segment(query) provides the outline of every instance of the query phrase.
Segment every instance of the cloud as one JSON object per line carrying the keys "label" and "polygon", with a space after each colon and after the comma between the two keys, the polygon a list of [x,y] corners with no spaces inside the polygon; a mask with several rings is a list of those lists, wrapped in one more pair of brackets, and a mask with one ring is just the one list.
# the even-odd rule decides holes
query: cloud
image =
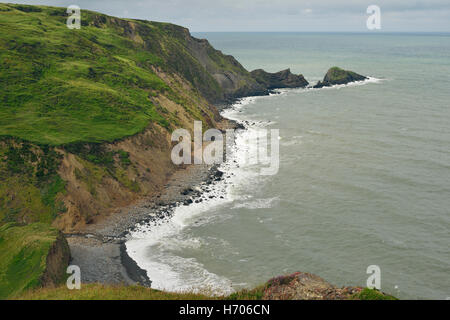
{"label": "cloud", "polygon": [[355,31],[366,31],[367,7],[373,4],[380,6],[382,14],[382,31],[445,31],[450,32],[450,0],[418,0],[414,1],[402,0],[299,0],[189,0],[126,0],[21,0],[20,3],[66,6],[76,4],[82,8],[101,12],[116,16],[123,17],[170,22],[186,26],[193,31]]}

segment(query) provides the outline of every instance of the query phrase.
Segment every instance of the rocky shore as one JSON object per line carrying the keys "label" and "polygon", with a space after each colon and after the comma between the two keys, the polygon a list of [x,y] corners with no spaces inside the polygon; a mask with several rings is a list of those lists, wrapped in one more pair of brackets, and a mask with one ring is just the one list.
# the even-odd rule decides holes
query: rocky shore
{"label": "rocky shore", "polygon": [[[82,283],[123,284],[131,285],[138,284],[148,287],[152,286],[150,276],[127,254],[125,243],[128,239],[130,234],[138,225],[147,224],[157,221],[162,221],[171,218],[176,207],[206,200],[203,192],[208,191],[214,183],[223,179],[224,173],[218,169],[218,165],[199,164],[180,167],[170,178],[161,192],[132,205],[119,209],[101,221],[87,226],[81,232],[66,234],[72,257],[70,264],[80,266]],[[220,124],[221,129],[244,129],[243,126],[231,120],[223,119]],[[230,106],[229,104],[217,106],[218,111]]]}
{"label": "rocky shore", "polygon": [[[223,178],[223,173],[219,170],[217,165],[191,165],[182,167],[174,173],[164,187],[162,192],[133,205],[119,209],[103,220],[85,227],[82,232],[66,234],[72,257],[71,264],[80,266],[82,283],[123,284],[131,285],[139,284],[147,287],[151,286],[151,275],[139,267],[135,261],[128,256],[125,244],[130,234],[138,225],[165,220],[171,218],[176,207],[204,201],[203,191],[209,191],[209,186]],[[293,75],[289,69],[276,73],[268,73],[262,70],[256,70],[251,73],[263,85],[268,88],[291,87],[306,87],[309,83],[300,75]],[[246,129],[243,125],[227,119],[222,119],[221,128]],[[236,100],[235,98],[221,104],[216,104],[216,108],[220,111],[230,106]],[[345,75],[351,74],[348,82],[356,81],[364,76],[353,77],[353,72],[345,71]],[[329,71],[323,80],[328,82],[322,86],[330,85],[331,73],[336,74]]]}

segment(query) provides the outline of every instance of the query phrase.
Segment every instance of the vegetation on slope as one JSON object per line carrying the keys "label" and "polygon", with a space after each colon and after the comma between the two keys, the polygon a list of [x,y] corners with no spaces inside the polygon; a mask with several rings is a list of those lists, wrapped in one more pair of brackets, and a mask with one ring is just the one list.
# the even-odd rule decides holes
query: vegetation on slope
{"label": "vegetation on slope", "polygon": [[[218,113],[208,103],[248,95],[265,94],[269,85],[265,78],[259,82],[232,57],[212,48],[208,41],[192,38],[187,29],[170,24],[127,19],[120,19],[89,11],[82,11],[82,29],[73,31],[66,27],[66,8],[0,4],[0,288],[0,298],[15,296],[23,291],[60,280],[63,263],[52,266],[53,274],[48,273],[49,254],[57,241],[62,263],[68,259],[67,244],[62,244],[57,231],[48,226],[59,219],[58,228],[69,229],[78,223],[91,223],[98,212],[118,203],[124,204],[138,194],[153,190],[163,184],[170,167],[169,160],[154,165],[160,172],[155,174],[151,166],[167,153],[169,144],[167,137],[171,130],[200,119],[206,127],[213,125]],[[138,287],[108,287],[89,285],[78,291],[69,292],[66,288],[44,289],[25,294],[25,298],[102,299],[204,299],[210,297],[191,294],[179,295]],[[262,299],[272,285],[235,294],[226,299]],[[305,80],[288,74],[281,80],[303,84]],[[379,297],[368,291],[363,297]],[[28,226],[20,226],[11,222],[19,222]]]}
{"label": "vegetation on slope", "polygon": [[364,288],[362,291],[356,294],[352,297],[353,299],[362,300],[399,300],[395,297],[381,292],[375,289]]}
{"label": "vegetation on slope", "polygon": [[[106,27],[96,25],[96,21],[108,21],[105,16],[83,10],[83,27],[79,30],[71,30],[65,26],[67,15],[64,8],[34,7],[34,11],[25,10],[29,6],[21,6],[0,4],[1,25],[0,52],[0,81],[2,88],[0,95],[2,106],[0,110],[0,135],[12,136],[33,142],[57,145],[72,142],[93,142],[110,141],[140,132],[151,122],[155,122],[166,128],[169,124],[149,98],[162,92],[175,95],[167,84],[156,75],[151,67],[163,64],[161,58],[155,55],[154,50],[145,50],[143,42],[126,36],[122,22],[115,24],[111,23]],[[149,36],[154,34],[156,42],[161,46],[164,39],[155,36],[163,33],[160,29],[148,27]]]}
{"label": "vegetation on slope", "polygon": [[[63,280],[65,275],[64,273],[69,259],[69,253],[67,243],[61,236],[58,230],[51,228],[46,224],[39,223],[22,226],[13,223],[9,223],[0,227],[0,299],[4,299],[9,297],[13,297],[25,290],[39,287],[45,284],[57,284]],[[56,255],[53,260],[48,254]]]}
{"label": "vegetation on slope", "polygon": [[[211,127],[217,114],[203,96],[203,92],[210,92],[215,99],[224,96],[219,85],[189,50],[187,41],[194,41],[185,28],[163,23],[120,19],[89,11],[82,11],[82,28],[71,30],[66,27],[67,14],[65,8],[8,4],[0,4],[0,178],[0,225],[14,220],[21,223],[40,222],[50,223],[68,211],[75,219],[88,221],[106,205],[114,206],[114,201],[104,197],[108,189],[99,197],[97,191],[106,184],[117,183],[113,190],[120,190],[122,198],[134,199],[127,192],[137,193],[146,191],[162,181],[153,174],[138,172],[143,163],[136,163],[127,151],[111,145],[149,129],[156,141],[148,140],[134,154],[145,154],[145,149],[164,150],[170,145],[166,137],[176,127],[189,127],[194,119],[203,121],[205,127]],[[70,199],[75,189],[88,190],[91,199]],[[72,172],[60,173],[63,160],[67,163],[72,153],[77,160],[68,163]],[[143,189],[135,179],[139,178],[148,187]],[[79,183],[67,181],[72,175]],[[77,207],[72,211],[71,202]]]}
{"label": "vegetation on slope", "polygon": [[[214,296],[207,294],[191,293],[187,292],[183,293],[175,293],[146,288],[141,286],[107,286],[98,284],[83,285],[80,290],[70,290],[63,286],[56,288],[45,288],[34,290],[30,290],[15,298],[22,300],[264,300],[268,299],[266,292],[271,287],[266,284],[250,290],[242,290],[227,296]],[[384,294],[376,290],[367,288],[365,289],[357,289],[361,292],[353,295],[348,295],[338,298],[346,300],[397,300],[395,297]],[[319,299],[316,297],[309,297],[309,299]],[[308,297],[303,298],[308,300]]]}
{"label": "vegetation on slope", "polygon": [[60,197],[64,194],[66,182],[61,179],[57,172],[62,156],[61,154],[51,147],[45,146],[39,147],[24,141],[19,141],[16,139],[4,139],[0,144],[0,225],[10,222],[28,223],[37,222],[51,223],[55,219],[57,215],[66,211],[66,208]]}
{"label": "vegetation on slope", "polygon": [[86,285],[84,284],[80,290],[69,290],[65,285],[57,288],[46,288],[35,290],[31,290],[16,298],[18,299],[27,300],[206,300],[217,299],[216,297],[212,297],[207,295],[191,293],[172,293],[148,288],[140,286],[107,286],[99,284],[90,284]]}
{"label": "vegetation on slope", "polygon": [[[120,19],[93,12],[82,10],[82,29],[70,29],[66,27],[67,14],[65,8],[0,4],[0,63],[1,67],[0,82],[2,89],[0,93],[0,136],[13,136],[32,142],[59,145],[74,142],[95,142],[112,141],[141,132],[149,123],[155,123],[167,128],[172,125],[171,116],[151,98],[161,95],[165,95],[202,119],[202,114],[198,110],[199,96],[215,101],[225,98],[225,93],[232,95],[234,91],[244,91],[252,86],[260,91],[264,91],[251,76],[233,57],[224,55],[210,46],[208,42],[191,37],[187,29],[172,24],[126,19]],[[191,102],[187,101],[176,89],[176,85],[161,76],[161,72],[171,75],[177,74],[192,85]],[[225,88],[219,84],[217,74],[235,78],[231,88]]]}

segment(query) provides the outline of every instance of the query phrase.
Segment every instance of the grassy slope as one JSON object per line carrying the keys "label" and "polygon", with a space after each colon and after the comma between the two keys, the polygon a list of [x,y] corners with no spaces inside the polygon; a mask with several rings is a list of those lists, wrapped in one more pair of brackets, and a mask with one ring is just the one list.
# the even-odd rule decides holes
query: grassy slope
{"label": "grassy slope", "polygon": [[11,223],[0,226],[0,299],[11,297],[27,289],[34,288],[40,285],[40,278],[46,267],[46,259],[49,249],[56,240],[59,232],[55,229],[49,228],[48,225],[39,223],[25,226],[19,226]]}
{"label": "grassy slope", "polygon": [[[133,42],[117,35],[113,29],[101,29],[93,27],[84,27],[80,30],[71,30],[65,27],[63,17],[55,14],[60,14],[61,10],[45,8],[40,12],[24,12],[15,9],[1,12],[0,60],[2,67],[0,78],[2,85],[0,96],[2,107],[0,111],[0,135],[10,135],[38,143],[59,144],[76,141],[96,141],[111,140],[140,132],[151,120],[163,122],[162,118],[148,99],[148,95],[153,91],[160,91],[166,89],[167,85],[149,70],[137,67],[136,62],[156,59],[151,54],[137,51]],[[0,10],[7,9],[6,5],[0,5]]]}
{"label": "grassy slope", "polygon": [[[4,139],[0,145],[0,223],[0,231],[0,298],[14,295],[24,289],[35,287],[44,269],[46,252],[56,236],[55,231],[46,227],[64,208],[57,200],[66,185],[56,173],[59,158],[52,146],[72,144],[76,142],[100,142],[111,141],[139,133],[151,122],[169,129],[176,123],[176,117],[152,102],[152,97],[162,95],[181,105],[197,119],[202,119],[203,113],[193,102],[203,96],[213,102],[224,97],[224,93],[211,75],[211,71],[229,71],[242,77],[242,88],[253,81],[247,71],[231,57],[227,56],[207,45],[208,71],[195,57],[188,43],[192,40],[184,28],[164,23],[118,19],[87,11],[82,12],[82,30],[69,30],[65,24],[67,16],[64,8],[58,8],[0,4],[0,137],[14,137],[14,139]],[[104,287],[92,284],[81,291],[69,292],[65,288],[41,290],[27,294],[25,298],[49,299],[53,298],[74,299],[200,299],[209,297],[191,294],[183,295],[167,293],[136,287]],[[178,74],[196,89],[188,93],[190,101],[173,88],[180,84],[168,83],[155,73],[156,68],[168,74]],[[94,154],[81,154],[86,161],[107,167],[111,155],[101,152]],[[228,297],[232,299],[256,299],[261,297],[262,292],[254,290]],[[45,223],[18,228],[7,222],[17,220],[24,222],[40,221]]]}
{"label": "grassy slope", "polygon": [[98,284],[91,284],[87,285],[83,285],[81,290],[69,290],[64,286],[54,289],[41,289],[27,292],[17,298],[19,299],[30,300],[206,300],[217,299],[206,295],[190,293],[171,293],[147,288],[139,286],[106,286]]}
{"label": "grassy slope", "polygon": [[11,139],[6,139],[0,142],[0,226],[5,223],[12,222],[28,223],[33,222],[41,222],[50,224],[59,213],[65,211],[64,203],[59,200],[60,196],[65,193],[65,187],[66,183],[58,176],[57,171],[61,157],[53,148],[45,147],[40,148],[26,142],[19,143]]}
{"label": "grassy slope", "polygon": [[0,135],[17,137],[34,142],[55,145],[81,141],[88,142],[110,141],[141,132],[151,121],[167,128],[170,123],[164,113],[153,104],[150,98],[163,93],[176,102],[183,102],[167,83],[154,73],[154,66],[166,72],[180,74],[202,92],[209,92],[218,96],[220,92],[218,85],[200,64],[192,56],[185,47],[185,33],[186,29],[168,24],[118,19],[87,11],[82,12],[82,29],[73,31],[66,27],[67,15],[64,8],[8,5],[0,4],[0,63],[1,67],[0,78]]}
{"label": "grassy slope", "polygon": [[[123,174],[127,165],[116,164],[111,160],[115,155],[106,151],[96,152],[104,147],[92,143],[109,142],[139,133],[151,124],[156,124],[169,130],[179,127],[181,122],[177,112],[170,112],[155,102],[154,97],[163,96],[183,107],[189,116],[207,123],[213,116],[205,105],[204,92],[208,92],[212,100],[220,97],[222,93],[217,83],[200,63],[189,52],[186,39],[190,39],[187,29],[165,23],[119,19],[94,12],[82,11],[82,29],[73,31],[66,27],[66,9],[53,7],[0,4],[0,224],[15,221],[26,223],[39,221],[49,223],[66,210],[60,199],[65,190],[65,183],[56,173],[61,160],[53,147],[63,145],[66,150],[85,160],[86,165],[107,173],[134,192],[140,189]],[[88,186],[92,185],[92,177],[79,176]],[[189,90],[184,87],[183,81],[190,82],[195,89]],[[90,143],[91,147],[85,149],[81,143]],[[179,76],[182,81],[172,81]],[[161,73],[169,76],[162,79]],[[214,56],[221,56],[215,50]]]}
{"label": "grassy slope", "polygon": [[[262,300],[266,286],[261,286],[251,290],[245,290],[234,293],[228,296],[211,296],[206,294],[186,293],[174,293],[145,288],[140,286],[107,286],[99,284],[91,284],[87,285],[83,285],[80,290],[70,290],[63,286],[56,288],[46,288],[34,290],[30,290],[15,298],[22,300]],[[360,293],[348,298],[355,300],[397,300],[396,298],[382,293],[378,291],[366,288]]]}

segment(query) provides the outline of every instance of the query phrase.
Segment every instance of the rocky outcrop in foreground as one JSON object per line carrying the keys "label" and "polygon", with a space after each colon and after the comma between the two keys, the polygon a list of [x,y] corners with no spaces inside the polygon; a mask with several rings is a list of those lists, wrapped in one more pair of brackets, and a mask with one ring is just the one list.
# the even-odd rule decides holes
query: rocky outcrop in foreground
{"label": "rocky outcrop in foreground", "polygon": [[239,300],[253,299],[260,300],[396,300],[396,298],[373,289],[358,287],[345,287],[339,288],[327,282],[323,279],[313,274],[300,272],[297,272],[289,275],[279,276],[271,279],[264,285],[252,290],[245,290],[233,294],[228,298]]}
{"label": "rocky outcrop in foreground", "polygon": [[368,79],[367,77],[363,76],[352,71],[348,71],[337,67],[334,67],[329,69],[324,78],[323,81],[319,81],[314,87],[315,88],[330,87],[328,86],[336,85],[347,84],[352,82],[361,81]]}
{"label": "rocky outcrop in foreground", "polygon": [[267,288],[264,292],[263,299],[274,300],[344,300],[352,298],[355,295],[362,291],[362,288],[350,287],[337,288],[318,276],[308,273],[298,272],[287,276],[282,276],[271,279],[267,284]]}
{"label": "rocky outcrop in foreground", "polygon": [[308,81],[301,75],[296,75],[291,73],[290,69],[283,70],[275,73],[270,73],[265,71],[261,69],[258,69],[251,72],[252,77],[260,84],[269,90],[273,89],[282,88],[302,88],[308,86]]}

